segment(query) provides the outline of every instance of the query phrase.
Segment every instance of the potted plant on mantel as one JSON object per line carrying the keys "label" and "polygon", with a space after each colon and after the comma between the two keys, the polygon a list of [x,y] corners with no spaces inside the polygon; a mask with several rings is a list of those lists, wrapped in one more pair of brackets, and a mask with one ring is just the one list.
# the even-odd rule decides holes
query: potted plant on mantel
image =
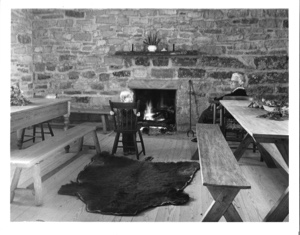
{"label": "potted plant on mantel", "polygon": [[158,38],[158,32],[150,32],[150,33],[147,37],[143,42],[146,46],[147,44],[147,48],[149,52],[155,52],[157,49],[158,44],[162,40]]}

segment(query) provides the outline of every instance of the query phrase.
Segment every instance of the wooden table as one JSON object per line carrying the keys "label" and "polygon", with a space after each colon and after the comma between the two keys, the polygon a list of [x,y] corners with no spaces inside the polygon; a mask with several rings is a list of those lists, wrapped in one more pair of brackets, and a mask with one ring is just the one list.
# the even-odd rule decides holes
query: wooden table
{"label": "wooden table", "polygon": [[69,98],[54,99],[38,98],[33,98],[29,100],[33,103],[25,106],[11,106],[11,132],[17,131],[18,147],[22,147],[21,138],[22,129],[43,122],[62,116],[64,116],[64,130],[68,129],[69,122],[70,108],[70,103],[71,99]]}
{"label": "wooden table", "polygon": [[[289,162],[289,149],[288,145],[289,141],[289,130],[288,132],[289,121],[287,120],[280,121],[272,120],[264,118],[259,118],[256,116],[267,113],[264,109],[249,108],[250,101],[226,100],[221,100],[220,102],[222,105],[236,120],[247,132],[247,133],[243,140],[238,147],[234,153],[237,160],[239,160],[242,156],[253,139],[257,144],[259,150],[263,153],[264,149],[261,144],[264,143],[268,143],[275,144],[281,154],[281,156],[288,168]],[[288,187],[283,194],[277,202],[264,219],[264,221],[283,221],[289,212],[288,205],[289,191]],[[269,167],[275,166],[273,160],[267,156],[264,156],[264,159]]]}

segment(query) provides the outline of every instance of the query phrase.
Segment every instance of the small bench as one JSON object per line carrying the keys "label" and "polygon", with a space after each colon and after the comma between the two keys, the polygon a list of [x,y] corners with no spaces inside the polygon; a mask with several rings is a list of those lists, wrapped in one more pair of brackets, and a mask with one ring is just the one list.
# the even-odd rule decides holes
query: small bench
{"label": "small bench", "polygon": [[92,134],[97,154],[101,152],[101,151],[98,139],[96,132],[96,127],[94,126],[85,125],[85,123],[81,123],[83,124],[78,125],[52,137],[46,139],[46,140],[33,145],[23,150],[18,150],[11,153],[11,157],[10,159],[11,165],[16,167],[11,184],[11,195],[10,200],[12,203],[15,193],[20,177],[21,172],[23,168],[29,168],[33,167],[34,195],[35,193],[35,203],[37,206],[42,204],[42,186],[40,164],[43,160],[52,156],[58,151],[62,149],[73,142],[79,139],[79,152],[82,148],[84,136],[90,133]]}
{"label": "small bench", "polygon": [[241,189],[251,189],[250,185],[246,180],[239,166],[237,161],[223,135],[218,125],[214,124],[196,124],[196,131],[198,147],[200,165],[202,180],[202,184],[207,187],[214,200],[211,206],[207,210],[202,219],[203,222],[218,222],[223,215],[227,221],[242,221],[241,218],[233,204],[233,201]]}
{"label": "small bench", "polygon": [[71,113],[78,113],[93,114],[97,114],[101,116],[102,126],[104,132],[107,132],[107,129],[108,117],[110,114],[110,110],[91,109],[83,109],[75,108],[71,107]]}

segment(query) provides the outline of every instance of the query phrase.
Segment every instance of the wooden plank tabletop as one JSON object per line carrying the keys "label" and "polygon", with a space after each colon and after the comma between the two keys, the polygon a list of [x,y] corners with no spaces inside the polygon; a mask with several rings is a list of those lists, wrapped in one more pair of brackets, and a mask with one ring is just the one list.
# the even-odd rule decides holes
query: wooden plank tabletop
{"label": "wooden plank tabletop", "polygon": [[11,106],[11,114],[17,113],[19,112],[28,111],[40,108],[42,106],[48,106],[60,103],[63,103],[67,101],[71,101],[71,98],[61,98],[57,99],[37,98],[31,98],[29,99],[32,103],[25,106]]}
{"label": "wooden plank tabletop", "polygon": [[221,100],[220,102],[225,108],[240,124],[252,137],[256,138],[260,137],[265,138],[278,138],[283,139],[281,138],[289,139],[289,129],[288,131],[289,121],[285,120],[280,121],[276,120],[272,120],[265,118],[260,118],[256,116],[264,114],[267,112],[263,109],[251,108],[247,106],[251,103],[250,101],[230,100]]}

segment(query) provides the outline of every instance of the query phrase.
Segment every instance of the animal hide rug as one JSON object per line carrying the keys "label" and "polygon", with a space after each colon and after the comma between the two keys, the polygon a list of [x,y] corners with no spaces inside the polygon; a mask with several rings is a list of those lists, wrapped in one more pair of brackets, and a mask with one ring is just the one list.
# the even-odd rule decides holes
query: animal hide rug
{"label": "animal hide rug", "polygon": [[76,196],[80,198],[86,205],[87,212],[97,213],[119,215],[135,215],[148,208],[164,205],[181,205],[189,202],[189,195],[183,192],[184,188],[191,182],[196,172],[199,168],[199,162],[156,162],[132,160],[124,157],[115,157],[106,152],[102,152],[94,157],[90,163],[81,171],[77,177],[77,181],[62,186],[57,194]]}

